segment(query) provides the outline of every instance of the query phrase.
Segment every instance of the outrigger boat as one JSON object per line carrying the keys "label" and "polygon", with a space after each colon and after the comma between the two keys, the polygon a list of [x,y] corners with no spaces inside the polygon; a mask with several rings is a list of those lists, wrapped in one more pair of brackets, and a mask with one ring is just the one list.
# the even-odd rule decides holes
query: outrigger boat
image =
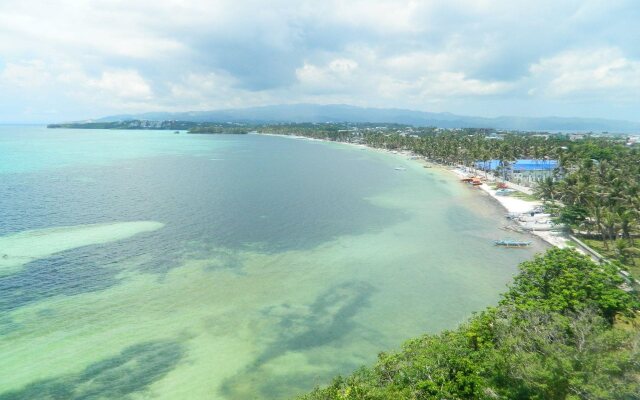
{"label": "outrigger boat", "polygon": [[532,244],[532,242],[530,241],[521,241],[509,239],[503,239],[501,240],[494,240],[494,244],[497,246],[512,247],[520,248],[522,247],[526,247]]}

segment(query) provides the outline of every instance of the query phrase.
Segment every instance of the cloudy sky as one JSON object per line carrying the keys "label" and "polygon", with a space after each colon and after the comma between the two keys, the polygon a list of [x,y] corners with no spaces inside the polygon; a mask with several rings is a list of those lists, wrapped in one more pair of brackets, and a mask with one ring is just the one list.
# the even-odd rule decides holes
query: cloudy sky
{"label": "cloudy sky", "polygon": [[0,0],[0,122],[57,121],[89,118],[125,112],[202,110],[288,103],[340,103],[377,107],[392,107],[483,116],[514,115],[531,116],[554,115],[616,118],[640,121],[640,3],[636,0],[503,0],[343,1],[161,0]]}

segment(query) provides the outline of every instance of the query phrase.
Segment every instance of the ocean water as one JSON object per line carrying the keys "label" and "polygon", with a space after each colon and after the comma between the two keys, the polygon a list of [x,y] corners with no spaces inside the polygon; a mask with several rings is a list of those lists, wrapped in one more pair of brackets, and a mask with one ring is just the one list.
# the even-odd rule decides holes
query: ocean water
{"label": "ocean water", "polygon": [[473,312],[495,302],[523,260],[545,249],[542,243],[519,250],[494,248],[490,241],[504,237],[502,212],[487,196],[462,184],[443,170],[427,169],[403,157],[341,144],[257,135],[178,135],[165,131],[50,130],[33,126],[0,126],[0,399],[75,398],[186,399],[276,399],[292,397],[374,360],[378,352],[392,350],[412,336],[454,327]]}

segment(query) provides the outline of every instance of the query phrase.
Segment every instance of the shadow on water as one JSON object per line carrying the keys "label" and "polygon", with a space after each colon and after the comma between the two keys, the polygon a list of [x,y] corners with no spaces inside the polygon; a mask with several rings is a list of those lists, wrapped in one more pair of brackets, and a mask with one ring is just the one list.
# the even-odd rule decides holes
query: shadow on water
{"label": "shadow on water", "polygon": [[134,345],[125,349],[117,356],[100,361],[90,365],[78,374],[72,374],[50,379],[34,382],[17,391],[0,393],[0,400],[31,400],[35,399],[44,400],[107,399],[121,399],[126,398],[130,395],[144,390],[154,382],[162,378],[175,367],[184,355],[184,347],[177,341],[156,341]]}
{"label": "shadow on water", "polygon": [[[239,275],[243,275],[246,273],[243,271],[244,263],[241,256],[241,250],[230,248],[223,248],[218,246],[213,243],[202,241],[193,241],[185,243],[183,250],[180,255],[181,261],[187,260],[194,261],[201,261],[205,263],[205,271],[228,270],[234,272]],[[247,250],[251,249],[247,245]]]}
{"label": "shadow on water", "polygon": [[[251,250],[255,244],[260,244],[259,252],[269,253],[312,248],[342,235],[374,232],[409,217],[404,211],[376,206],[366,199],[394,186],[396,174],[383,163],[355,161],[349,155],[324,146],[311,146],[287,140],[268,140],[264,138],[243,138],[242,143],[251,153],[214,163],[203,157],[184,157],[160,155],[143,159],[125,160],[106,166],[75,166],[25,173],[5,174],[0,182],[0,210],[3,220],[0,226],[0,236],[32,229],[123,221],[157,221],[166,224],[163,229],[109,244],[81,247],[30,263],[14,276],[0,278],[0,311],[7,311],[57,295],[69,295],[102,290],[118,284],[118,264],[143,255],[148,258],[134,266],[141,272],[162,275],[181,265],[185,259],[218,259],[208,270],[227,268],[242,274],[241,264],[233,253]],[[227,254],[216,253],[216,248],[231,249]]]}
{"label": "shadow on water", "polygon": [[313,303],[306,307],[293,307],[288,304],[267,308],[264,312],[265,317],[275,319],[278,333],[265,351],[258,355],[254,362],[242,372],[226,381],[221,388],[221,394],[231,399],[261,398],[266,399],[287,397],[313,386],[319,380],[323,381],[334,375],[337,368],[344,372],[358,367],[347,362],[338,366],[333,360],[329,367],[321,361],[314,365],[316,372],[307,372],[289,369],[282,374],[274,373],[273,363],[277,363],[277,359],[291,352],[303,352],[337,342],[358,326],[352,319],[362,308],[368,306],[370,296],[375,290],[370,284],[360,281],[350,281],[333,287],[319,295]]}
{"label": "shadow on water", "polygon": [[55,295],[73,295],[106,289],[120,282],[116,275],[122,270],[116,266],[121,263],[126,261],[131,252],[120,252],[121,245],[115,244],[110,247],[102,245],[84,247],[59,253],[55,255],[28,263],[20,272],[0,278],[0,311],[10,311],[30,303]]}

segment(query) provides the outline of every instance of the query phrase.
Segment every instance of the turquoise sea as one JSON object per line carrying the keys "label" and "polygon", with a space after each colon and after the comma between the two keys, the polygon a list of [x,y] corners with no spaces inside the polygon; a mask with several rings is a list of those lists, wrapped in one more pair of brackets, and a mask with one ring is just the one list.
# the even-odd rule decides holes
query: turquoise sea
{"label": "turquoise sea", "polygon": [[546,247],[541,242],[526,250],[495,249],[491,240],[504,237],[502,211],[490,198],[460,183],[446,171],[428,169],[403,157],[341,144],[259,135],[191,135],[160,131],[51,130],[38,126],[0,126],[0,399],[283,399],[329,382],[332,377],[373,361],[379,352],[396,349],[408,337],[455,327],[473,312],[495,302],[521,263]]}

